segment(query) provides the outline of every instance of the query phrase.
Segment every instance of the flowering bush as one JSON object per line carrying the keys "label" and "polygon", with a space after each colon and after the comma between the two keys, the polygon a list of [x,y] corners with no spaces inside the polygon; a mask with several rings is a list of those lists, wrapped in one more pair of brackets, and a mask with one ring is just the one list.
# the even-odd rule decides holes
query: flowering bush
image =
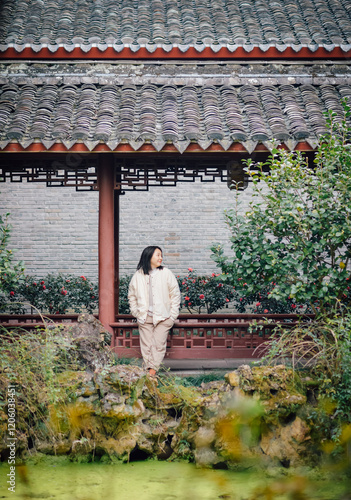
{"label": "flowering bush", "polygon": [[[181,309],[185,309],[191,313],[198,313],[205,312],[210,314],[224,308],[230,307],[234,311],[240,313],[251,312],[259,314],[282,314],[304,312],[311,312],[306,305],[298,304],[291,298],[285,301],[279,301],[274,298],[270,298],[271,291],[274,289],[274,283],[262,288],[260,292],[249,294],[246,292],[247,284],[244,279],[239,278],[235,287],[229,285],[223,281],[224,276],[219,274],[214,273],[206,276],[198,276],[193,268],[189,268],[188,273],[183,277],[177,275],[177,278],[181,293]],[[124,314],[130,314],[128,299],[128,287],[132,276],[125,276],[120,279],[119,300],[119,313]]]}
{"label": "flowering bush", "polygon": [[[16,302],[27,303],[36,308],[41,312],[52,314],[63,314],[69,311],[78,312],[86,311],[91,313],[98,308],[98,291],[97,286],[84,276],[77,277],[70,275],[58,275],[50,274],[41,279],[36,279],[31,276],[26,275],[20,284],[14,286],[8,297],[8,304]],[[24,307],[22,304],[20,312],[24,312]]]}
{"label": "flowering bush", "polygon": [[209,314],[210,314],[228,305],[228,304],[234,297],[234,292],[233,287],[223,283],[220,279],[219,275],[214,273],[210,276],[197,276],[196,272],[191,268],[188,268],[188,274],[184,277],[177,277],[180,290],[182,295],[181,306],[186,308],[191,313],[195,312],[200,314],[203,309]]}
{"label": "flowering bush", "polygon": [[[191,313],[201,313],[202,310],[208,313],[212,313],[222,308],[227,306],[234,296],[232,287],[222,284],[218,279],[218,275],[214,273],[210,276],[197,276],[195,271],[189,267],[188,274],[184,277],[177,276],[177,278],[181,293],[181,308],[185,308]],[[122,314],[129,314],[130,312],[128,301],[128,289],[131,276],[125,276],[120,279],[119,298],[119,312]]]}

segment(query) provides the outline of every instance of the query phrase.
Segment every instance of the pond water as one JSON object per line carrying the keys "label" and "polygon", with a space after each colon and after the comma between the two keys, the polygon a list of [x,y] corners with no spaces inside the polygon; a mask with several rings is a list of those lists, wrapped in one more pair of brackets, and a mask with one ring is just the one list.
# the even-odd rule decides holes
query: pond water
{"label": "pond water", "polygon": [[8,491],[6,483],[9,470],[6,463],[0,465],[0,499],[28,499],[77,500],[211,500],[219,499],[238,500],[262,500],[266,499],[281,500],[297,499],[336,500],[351,497],[344,496],[348,489],[346,482],[342,477],[335,480],[327,479],[328,474],[312,471],[307,476],[305,470],[294,471],[279,469],[259,472],[255,471],[237,472],[225,470],[198,469],[195,465],[183,462],[178,463],[151,461],[111,464],[95,463],[83,464],[62,462],[54,459],[48,462],[29,464],[24,467],[17,467],[15,493]]}

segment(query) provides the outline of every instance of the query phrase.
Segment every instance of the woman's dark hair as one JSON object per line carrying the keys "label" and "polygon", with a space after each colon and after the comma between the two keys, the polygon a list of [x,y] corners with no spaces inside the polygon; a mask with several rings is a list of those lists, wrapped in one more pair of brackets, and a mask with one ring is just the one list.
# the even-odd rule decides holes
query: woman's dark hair
{"label": "woman's dark hair", "polygon": [[[151,264],[150,262],[153,255],[156,249],[159,249],[162,254],[162,249],[158,246],[147,246],[143,251],[140,258],[137,268],[137,270],[142,269],[144,273],[145,274],[149,274],[152,268],[151,269]],[[163,269],[163,266],[159,266],[158,269]]]}

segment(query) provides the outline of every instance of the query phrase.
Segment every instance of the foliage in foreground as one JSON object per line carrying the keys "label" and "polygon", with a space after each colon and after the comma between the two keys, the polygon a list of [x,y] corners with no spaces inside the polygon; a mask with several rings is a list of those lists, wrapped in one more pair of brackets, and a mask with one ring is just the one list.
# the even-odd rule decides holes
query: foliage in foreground
{"label": "foliage in foreground", "polygon": [[239,210],[240,194],[237,190],[236,207],[226,214],[226,220],[231,232],[231,246],[233,253],[231,257],[226,257],[220,244],[212,246],[213,258],[222,271],[224,281],[235,286],[241,278],[246,282],[245,294],[249,296],[271,285],[270,298],[284,301],[291,300],[295,304],[309,304],[315,313],[343,309],[351,305],[350,283],[351,279],[351,146],[350,142],[351,130],[349,126],[350,108],[344,104],[344,115],[331,113],[327,121],[329,133],[321,139],[313,166],[308,164],[308,160],[301,154],[274,149],[272,155],[266,163],[248,163],[246,170],[253,182],[254,195],[248,211],[242,216]]}
{"label": "foliage in foreground", "polygon": [[[87,346],[74,341],[67,329],[48,328],[33,333],[27,332],[4,331],[0,338],[0,421],[6,422],[6,388],[9,382],[17,386],[16,401],[18,446],[22,453],[51,453],[57,449],[69,454],[72,460],[94,460],[96,449],[100,450],[96,460],[114,458],[116,452],[121,459],[129,461],[137,442],[156,457],[169,435],[169,428],[165,423],[178,421],[172,440],[172,447],[177,459],[195,460],[201,465],[208,452],[207,446],[214,442],[216,460],[227,460],[236,466],[241,463],[253,465],[255,458],[246,454],[251,446],[256,447],[262,431],[267,432],[267,424],[292,431],[288,418],[296,418],[297,423],[311,415],[314,426],[321,414],[315,408],[316,418],[306,406],[305,389],[301,387],[302,378],[283,366],[252,368],[244,365],[238,369],[240,382],[233,382],[234,391],[229,386],[229,375],[226,382],[220,374],[211,373],[200,379],[183,379],[165,374],[160,375],[158,386],[148,379],[139,367],[119,366],[112,357],[95,371],[87,370],[80,354],[87,351]],[[341,427],[339,418],[328,415],[328,434],[322,428],[314,442],[319,450],[320,436],[327,441],[334,431],[335,443],[345,448],[350,439],[351,426]],[[323,388],[322,381],[317,380],[316,395]],[[307,441],[307,448],[313,453],[314,445]],[[145,439],[155,448],[145,448]],[[302,433],[309,433],[306,425]],[[219,382],[209,381],[217,378]],[[293,430],[292,439],[296,437]]]}
{"label": "foliage in foreground", "polygon": [[72,348],[72,343],[60,334],[60,326],[54,329],[48,329],[31,332],[23,332],[19,330],[8,330],[2,328],[0,334],[0,357],[1,361],[0,372],[0,386],[1,390],[0,403],[0,410],[5,411],[7,387],[9,383],[19,388],[17,406],[17,416],[16,427],[20,433],[26,431],[25,427],[29,421],[35,430],[46,418],[50,405],[66,401],[68,397],[57,375],[65,370],[76,370],[78,366],[76,357]]}
{"label": "foliage in foreground", "polygon": [[[263,360],[266,364],[274,364],[275,360],[290,360],[295,369],[303,366],[308,369],[310,374],[319,385],[319,401],[322,412],[329,425],[333,422],[346,422],[351,423],[351,313],[347,312],[344,316],[330,317],[323,317],[308,324],[302,324],[292,329],[284,330],[277,330],[267,346],[267,352]],[[340,427],[336,426],[337,432]]]}

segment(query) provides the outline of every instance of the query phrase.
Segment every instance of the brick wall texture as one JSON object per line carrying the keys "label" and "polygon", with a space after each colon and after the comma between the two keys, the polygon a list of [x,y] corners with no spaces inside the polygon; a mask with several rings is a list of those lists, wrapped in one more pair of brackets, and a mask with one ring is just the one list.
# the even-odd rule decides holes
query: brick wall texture
{"label": "brick wall texture", "polygon": [[[211,259],[210,245],[215,242],[226,243],[226,247],[229,251],[229,232],[224,222],[224,210],[234,206],[234,194],[228,188],[226,183],[217,180],[212,183],[180,183],[175,187],[151,187],[149,192],[129,192],[122,196],[120,202],[120,275],[130,274],[134,272],[142,250],[149,245],[160,245],[164,252],[164,264],[178,274],[186,274],[188,267],[192,267],[199,273],[210,273],[217,270],[215,264]],[[98,192],[77,192],[72,188],[49,188],[40,183],[6,183],[0,184],[0,213],[10,212],[10,222],[13,229],[9,248],[16,249],[15,259],[24,261],[27,273],[39,277],[51,272],[56,273],[60,272],[86,276],[97,281],[98,265]],[[242,210],[246,208],[251,197],[251,186],[240,195],[242,202]]]}

